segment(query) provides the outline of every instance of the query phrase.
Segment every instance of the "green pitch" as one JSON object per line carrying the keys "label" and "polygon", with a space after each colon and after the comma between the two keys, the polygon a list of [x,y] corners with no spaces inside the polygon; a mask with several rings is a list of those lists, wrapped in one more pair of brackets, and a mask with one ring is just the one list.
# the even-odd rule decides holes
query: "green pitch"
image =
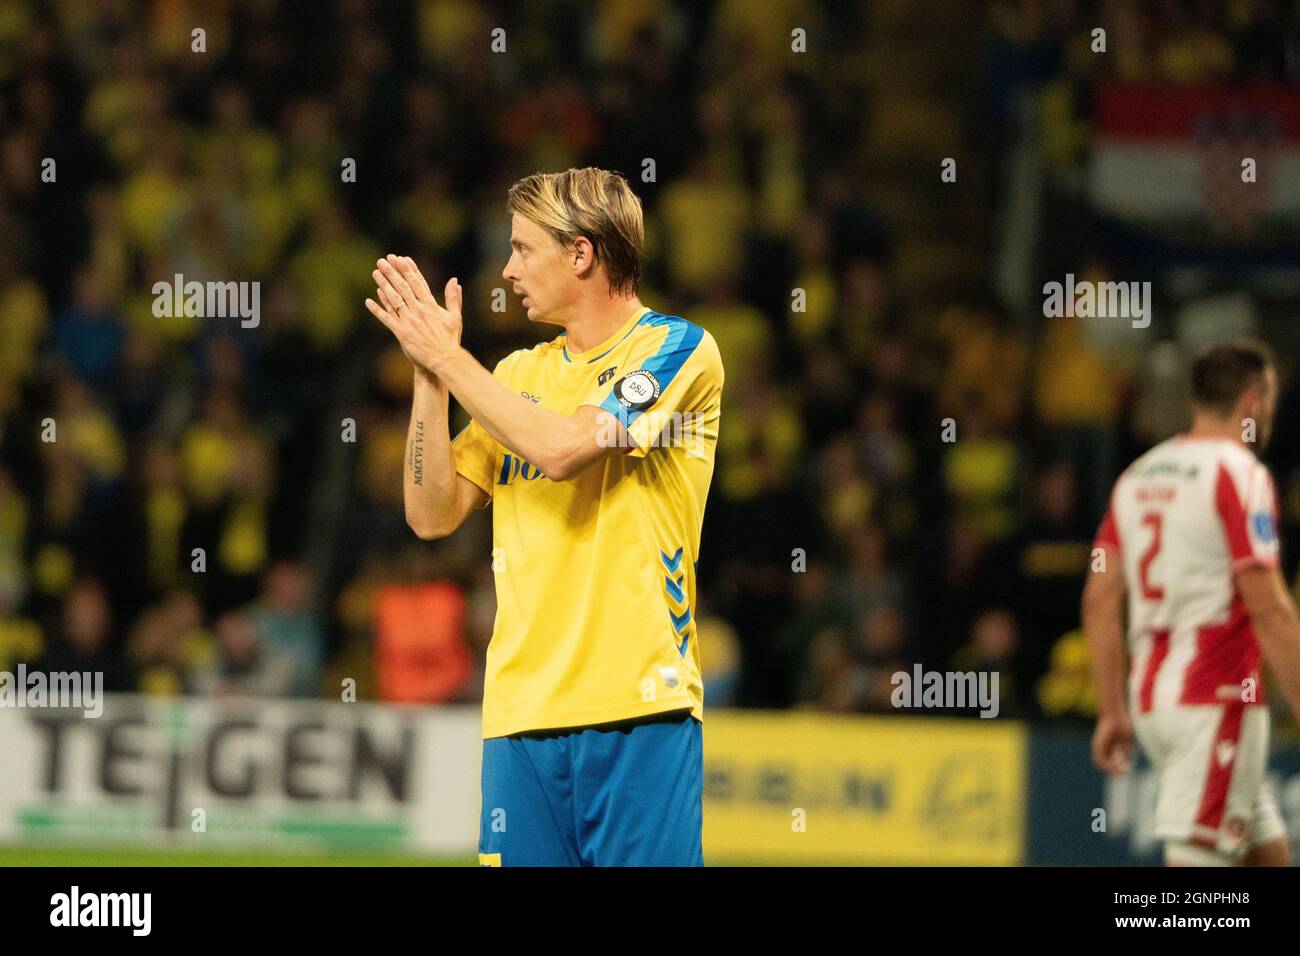
{"label": "green pitch", "polygon": [[[210,852],[189,850],[92,848],[28,846],[0,846],[0,867],[52,866],[67,867],[203,867],[226,866],[248,867],[305,866],[356,867],[385,866],[415,867],[432,866],[477,866],[477,858],[472,856],[414,857],[367,853],[282,854],[251,852]],[[768,860],[709,859],[706,866],[802,865]]]}
{"label": "green pitch", "polygon": [[251,852],[210,852],[183,850],[5,846],[0,848],[0,866],[130,867],[135,866],[192,867],[233,866],[245,867],[256,866],[477,866],[477,857],[407,857],[379,854],[350,853],[304,854],[282,854]]}

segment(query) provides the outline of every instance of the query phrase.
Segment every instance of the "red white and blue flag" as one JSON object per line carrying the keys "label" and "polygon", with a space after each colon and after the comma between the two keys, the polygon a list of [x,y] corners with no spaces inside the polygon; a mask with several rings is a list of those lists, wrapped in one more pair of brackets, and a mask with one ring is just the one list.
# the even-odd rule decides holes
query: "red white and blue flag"
{"label": "red white and blue flag", "polygon": [[[1220,88],[1208,89],[1113,85],[1098,89],[1094,103],[1094,148],[1089,168],[1089,190],[1094,206],[1105,215],[1126,220],[1153,223],[1208,221],[1245,230],[1264,220],[1300,220],[1300,92],[1278,87]],[[1253,160],[1253,182],[1243,177],[1246,159]]]}

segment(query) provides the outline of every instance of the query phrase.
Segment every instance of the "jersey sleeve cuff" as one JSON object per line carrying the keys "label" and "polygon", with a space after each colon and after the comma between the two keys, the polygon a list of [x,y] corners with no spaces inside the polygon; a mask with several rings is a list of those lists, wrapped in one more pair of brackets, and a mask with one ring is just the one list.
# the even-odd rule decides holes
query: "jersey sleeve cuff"
{"label": "jersey sleeve cuff", "polygon": [[651,429],[652,417],[644,413],[626,429],[631,445],[627,452],[630,455],[640,458],[645,457],[653,443],[655,435],[650,434]]}
{"label": "jersey sleeve cuff", "polygon": [[485,479],[471,473],[456,466],[456,473],[472,483],[485,493],[490,501],[492,497],[492,483],[489,477]]}
{"label": "jersey sleeve cuff", "polygon": [[1274,556],[1261,556],[1252,554],[1237,559],[1232,562],[1231,571],[1235,574],[1252,567],[1260,566],[1275,569],[1280,567],[1278,558]]}

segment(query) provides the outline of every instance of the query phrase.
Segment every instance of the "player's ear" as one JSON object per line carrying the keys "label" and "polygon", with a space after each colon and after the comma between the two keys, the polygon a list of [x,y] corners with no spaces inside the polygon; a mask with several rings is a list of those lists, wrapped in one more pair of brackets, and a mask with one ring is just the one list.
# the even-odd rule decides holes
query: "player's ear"
{"label": "player's ear", "polygon": [[1264,404],[1264,382],[1257,382],[1247,387],[1242,394],[1238,404],[1241,413],[1237,418],[1258,418]]}
{"label": "player's ear", "polygon": [[579,236],[574,241],[571,251],[571,260],[575,277],[581,278],[587,275],[595,266],[595,250],[590,240],[584,236]]}

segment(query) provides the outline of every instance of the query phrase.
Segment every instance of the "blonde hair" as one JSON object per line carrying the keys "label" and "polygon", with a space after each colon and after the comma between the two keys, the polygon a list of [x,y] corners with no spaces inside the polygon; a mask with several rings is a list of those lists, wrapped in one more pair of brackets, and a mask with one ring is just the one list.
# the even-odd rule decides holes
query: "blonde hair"
{"label": "blonde hair", "polygon": [[508,212],[519,214],[545,229],[566,249],[571,248],[579,236],[585,236],[592,244],[597,262],[604,266],[611,290],[627,295],[636,294],[639,288],[642,252],[644,248],[644,227],[641,203],[621,174],[593,167],[569,169],[561,173],[535,173],[520,180],[509,188],[507,203]]}

